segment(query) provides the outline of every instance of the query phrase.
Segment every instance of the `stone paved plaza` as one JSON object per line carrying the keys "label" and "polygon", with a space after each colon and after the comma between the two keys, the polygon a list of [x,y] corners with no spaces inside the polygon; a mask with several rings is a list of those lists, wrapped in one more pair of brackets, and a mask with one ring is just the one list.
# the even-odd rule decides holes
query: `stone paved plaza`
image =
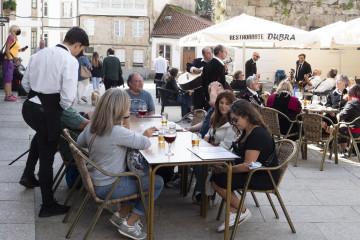
{"label": "stone paved plaza", "polygon": [[[273,198],[279,213],[280,219],[276,219],[264,194],[257,194],[261,208],[256,207],[251,197],[247,198],[245,203],[252,213],[252,218],[238,228],[236,239],[324,239],[333,240],[358,239],[360,235],[360,165],[355,156],[350,159],[339,158],[339,164],[335,165],[331,159],[326,161],[324,171],[319,171],[321,155],[320,148],[313,145],[309,146],[308,160],[299,160],[299,167],[294,167],[291,163],[280,187],[281,194],[297,232],[293,234],[275,197]],[[34,190],[26,189],[18,183],[25,165],[26,156],[9,167],[8,163],[28,149],[33,132],[25,123],[21,115],[22,100],[16,103],[3,102],[4,93],[1,89],[0,94],[0,229],[0,240],[57,240],[65,239],[65,235],[74,217],[74,213],[67,224],[62,223],[63,216],[44,218],[37,217],[41,202],[39,187]],[[186,240],[203,239],[223,239],[223,235],[216,232],[217,227],[222,223],[215,220],[218,207],[209,209],[207,219],[202,219],[199,214],[199,205],[193,204],[190,193],[188,197],[179,196],[179,190],[165,188],[155,205],[155,239],[167,240],[172,239]],[[99,220],[90,239],[124,239],[108,221],[111,215],[110,211],[105,210]],[[71,238],[75,240],[82,239],[96,210],[92,204],[88,204],[82,217]],[[60,202],[64,201],[69,191],[64,180],[55,195]],[[164,108],[173,121],[180,119],[180,108],[176,107]],[[90,103],[75,106],[76,110],[87,111],[93,109]],[[154,97],[154,84],[150,81],[145,81],[145,88],[151,91]],[[61,158],[57,153],[54,168],[54,173],[61,164]],[[160,105],[156,102],[156,113],[160,113]],[[92,88],[89,84],[88,99]],[[143,218],[144,230],[147,226]],[[184,127],[189,122],[182,122]]]}

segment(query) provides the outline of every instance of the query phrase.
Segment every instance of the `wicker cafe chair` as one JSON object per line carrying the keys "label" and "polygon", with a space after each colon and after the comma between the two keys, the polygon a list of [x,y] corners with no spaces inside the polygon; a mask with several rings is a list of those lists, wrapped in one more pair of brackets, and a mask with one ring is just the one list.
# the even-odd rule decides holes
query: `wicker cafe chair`
{"label": "wicker cafe chair", "polygon": [[[323,171],[326,155],[328,150],[329,144],[334,138],[335,131],[337,128],[330,118],[327,117],[320,114],[310,113],[303,113],[297,115],[296,120],[300,123],[301,127],[299,138],[299,149],[301,149],[302,157],[306,159],[307,153],[307,144],[309,141],[314,143],[318,143],[320,142],[325,143],[324,150],[320,167],[320,171]],[[330,123],[334,130],[331,134],[323,134],[322,129],[322,122],[326,119]],[[299,150],[295,159],[294,166],[297,167],[299,155]],[[332,148],[337,147],[333,144]],[[333,152],[333,149],[330,151]],[[330,156],[331,158],[331,153]]]}
{"label": "wicker cafe chair", "polygon": [[[240,217],[241,210],[245,200],[246,194],[249,192],[251,192],[257,207],[260,207],[255,196],[255,192],[265,193],[267,197],[277,219],[279,219],[279,216],[269,193],[276,195],[282,209],[290,227],[293,233],[297,233],[295,229],[288,213],[278,190],[278,188],[282,180],[288,166],[290,162],[295,155],[297,150],[296,143],[292,141],[287,139],[283,139],[276,142],[277,146],[277,153],[279,166],[275,167],[262,167],[250,170],[247,176],[243,189],[236,190],[241,194],[241,198],[237,213],[237,215],[231,237],[230,239],[234,239]],[[249,184],[253,175],[256,171],[265,171],[268,173],[274,188],[269,190],[257,190],[249,188]],[[276,184],[270,171],[280,169],[280,175],[278,183]],[[217,220],[219,220],[222,213],[225,201],[222,200],[218,213]]]}
{"label": "wicker cafe chair", "polygon": [[350,141],[351,146],[350,148],[349,155],[350,157],[353,149],[354,149],[356,154],[358,158],[359,163],[360,161],[360,155],[358,147],[358,143],[360,143],[360,137],[355,138],[350,130],[350,126],[354,124],[356,121],[360,121],[360,116],[356,118],[353,121],[349,122],[340,122],[338,123],[340,127],[340,124],[345,124],[348,130],[349,136],[345,135],[339,133],[338,137],[343,138],[349,139]]}
{"label": "wicker cafe chair", "polygon": [[197,109],[195,110],[190,112],[185,115],[178,121],[175,122],[178,123],[184,120],[189,117],[192,118],[191,125],[189,126],[193,126],[203,121],[206,115],[206,111],[202,109]]}
{"label": "wicker cafe chair", "polygon": [[[112,174],[108,173],[101,169],[95,164],[91,161],[76,147],[70,142],[70,148],[73,154],[75,162],[80,174],[87,193],[85,198],[82,203],[80,208],[65,238],[70,238],[71,235],[78,222],[79,219],[82,214],[87,203],[90,198],[98,205],[98,209],[83,239],[85,240],[89,237],[103,210],[105,206],[112,204],[121,202],[140,197],[144,208],[145,214],[147,220],[147,211],[145,199],[145,193],[143,190],[142,182],[140,177],[138,174],[131,172],[126,172],[119,174]],[[108,194],[104,200],[98,198],[95,193],[94,187],[87,168],[86,163],[90,165],[103,174],[110,177],[117,178],[113,184],[111,189]],[[126,176],[132,176],[136,177],[139,183],[140,193],[135,194],[121,198],[111,199],[110,198],[116,186],[119,182],[121,178]]]}
{"label": "wicker cafe chair", "polygon": [[[61,136],[63,139],[64,137],[68,144],[72,143],[75,146],[86,156],[88,157],[89,156],[87,150],[86,150],[82,148],[77,144],[75,139],[77,139],[78,135],[70,130],[66,129],[63,129],[63,133]],[[64,203],[64,205],[68,205],[67,204],[71,198],[77,187],[81,179],[81,176],[79,176],[71,189],[69,194],[66,199]],[[63,221],[65,223],[73,208],[75,206],[80,195],[83,190],[83,186],[82,186],[79,191],[79,192],[72,205],[68,213],[65,217]],[[70,164],[70,166],[75,164],[74,158],[73,160]],[[67,150],[71,151],[70,149]]]}
{"label": "wicker cafe chair", "polygon": [[[262,107],[261,110],[261,114],[267,126],[269,127],[272,137],[276,139],[286,139],[292,136],[296,136],[300,134],[298,132],[292,133],[291,134],[292,127],[293,129],[294,124],[298,124],[296,120],[292,120],[287,116],[283,113],[273,108],[266,107]],[[290,124],[290,126],[286,134],[284,135],[281,133],[280,128],[279,117],[282,117],[287,120]]]}
{"label": "wicker cafe chair", "polygon": [[264,107],[263,108],[262,106],[255,103],[251,102],[251,105],[261,114],[262,107],[263,109]]}

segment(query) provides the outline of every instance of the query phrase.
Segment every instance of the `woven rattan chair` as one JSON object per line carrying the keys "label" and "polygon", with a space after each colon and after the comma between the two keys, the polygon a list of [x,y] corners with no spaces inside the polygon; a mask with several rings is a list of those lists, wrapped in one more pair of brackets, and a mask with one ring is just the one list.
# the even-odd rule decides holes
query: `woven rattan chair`
{"label": "woven rattan chair", "polygon": [[[259,207],[259,204],[255,196],[254,192],[265,193],[269,201],[272,208],[277,219],[279,219],[279,216],[269,193],[276,195],[282,209],[290,227],[293,233],[297,233],[295,229],[278,190],[278,188],[282,180],[288,166],[290,162],[295,155],[297,150],[296,143],[292,141],[287,139],[283,139],[276,142],[277,146],[277,153],[279,166],[275,167],[262,167],[250,170],[247,176],[243,189],[236,190],[241,194],[240,204],[238,208],[236,220],[234,224],[234,227],[232,232],[231,239],[234,239],[236,232],[240,216],[241,210],[243,206],[247,192],[251,192],[257,207]],[[249,184],[253,175],[256,171],[265,171],[268,173],[274,187],[273,189],[267,190],[257,190],[249,188]],[[270,171],[280,169],[280,175],[278,183],[276,184]],[[218,213],[217,220],[219,220],[224,206],[225,201],[222,200]]]}
{"label": "woven rattan chair", "polygon": [[261,114],[261,111],[263,107],[261,105],[251,102],[250,102],[253,107]]}
{"label": "woven rattan chair", "polygon": [[[90,198],[98,205],[98,209],[83,239],[85,240],[89,237],[99,218],[105,206],[112,204],[121,202],[137,198],[141,198],[147,220],[147,212],[145,198],[145,194],[143,190],[141,178],[138,174],[131,172],[126,172],[119,174],[111,174],[101,169],[95,164],[91,161],[76,147],[70,143],[70,148],[73,154],[75,162],[80,174],[87,193],[85,198],[82,203],[80,208],[65,238],[70,238],[70,237],[80,218],[87,203]],[[87,168],[86,164],[90,165],[98,171],[107,176],[115,178],[115,182],[113,184],[111,189],[108,194],[104,200],[98,198],[95,193],[94,187]],[[114,199],[109,199],[115,189],[121,178],[126,176],[131,176],[136,177],[139,183],[140,192],[126,197]]]}
{"label": "woven rattan chair", "polygon": [[[298,124],[296,120],[292,120],[287,116],[283,113],[273,108],[266,107],[262,107],[261,110],[261,114],[267,126],[269,127],[272,137],[276,139],[286,139],[292,136],[298,136],[299,134],[298,132],[292,133],[291,132],[295,124]],[[280,116],[287,120],[290,124],[290,126],[286,134],[285,135],[281,133],[280,128],[279,118]]]}
{"label": "woven rattan chair", "polygon": [[[301,126],[301,130],[299,135],[299,149],[301,149],[303,159],[307,157],[307,142],[317,143],[321,143],[320,142],[325,144],[321,163],[320,170],[323,171],[326,156],[330,142],[334,139],[335,132],[337,128],[330,118],[327,117],[320,114],[310,113],[303,113],[297,115],[296,119]],[[327,120],[333,128],[334,132],[330,134],[323,134],[322,125],[323,120]],[[299,150],[295,159],[294,166],[297,167],[299,155]],[[334,143],[332,148],[337,147]],[[333,152],[333,149],[330,151]],[[330,156],[331,158],[331,153]]]}
{"label": "woven rattan chair", "polygon": [[351,146],[350,148],[349,155],[350,157],[353,149],[354,149],[356,154],[358,158],[359,163],[360,161],[360,153],[358,147],[358,143],[360,143],[360,137],[356,138],[355,138],[350,130],[350,126],[355,125],[353,124],[357,121],[360,121],[360,116],[350,122],[340,122],[337,124],[345,124],[347,128],[349,135],[350,136],[344,135],[339,133],[338,137],[343,138],[349,139],[350,141]]}

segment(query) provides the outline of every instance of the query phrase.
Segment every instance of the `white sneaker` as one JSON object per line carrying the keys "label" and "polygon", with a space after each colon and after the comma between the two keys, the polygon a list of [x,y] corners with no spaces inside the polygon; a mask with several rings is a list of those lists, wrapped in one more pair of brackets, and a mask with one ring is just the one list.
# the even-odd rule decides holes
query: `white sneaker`
{"label": "white sneaker", "polygon": [[121,217],[120,216],[118,212],[115,212],[109,220],[112,224],[118,228],[120,228],[120,226],[124,220],[127,220],[129,215],[131,214],[129,214],[123,218]]}
{"label": "white sneaker", "polygon": [[210,207],[214,208],[215,207],[220,203],[221,203],[222,199],[216,192],[211,196],[210,201]]}
{"label": "white sneaker", "polygon": [[132,239],[138,240],[145,239],[147,236],[147,234],[142,232],[141,229],[142,229],[141,224],[139,220],[133,225],[135,226],[130,226],[128,225],[126,220],[124,220],[118,229],[119,233],[123,235]]}
{"label": "white sneaker", "polygon": [[[246,208],[246,211],[243,213],[241,213],[239,221],[238,226],[247,220],[251,217],[251,213],[249,209]],[[232,213],[230,212],[229,226],[230,228],[234,226],[235,221],[237,213]],[[224,222],[217,228],[218,232],[221,232],[225,230],[225,222]]]}

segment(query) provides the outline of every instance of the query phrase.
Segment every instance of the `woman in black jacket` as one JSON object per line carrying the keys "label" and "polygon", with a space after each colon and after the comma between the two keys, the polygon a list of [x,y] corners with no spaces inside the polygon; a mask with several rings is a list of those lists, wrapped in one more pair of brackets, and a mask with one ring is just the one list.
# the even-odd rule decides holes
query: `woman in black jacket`
{"label": "woman in black jacket", "polygon": [[93,90],[99,90],[100,87],[99,86],[101,71],[102,63],[97,52],[94,52],[91,60],[91,64],[93,69],[91,72],[92,76],[91,78],[93,85]]}
{"label": "woman in black jacket", "polygon": [[169,77],[167,77],[166,82],[166,89],[171,90],[176,92],[177,93],[172,93],[167,96],[169,104],[170,103],[177,103],[182,104],[182,116],[186,115],[189,111],[190,112],[193,105],[191,98],[191,97],[188,92],[187,92],[183,94],[182,93],[177,84],[176,79],[178,76],[178,69],[174,68],[172,68],[169,73]]}
{"label": "woman in black jacket", "polygon": [[[360,85],[356,84],[351,87],[349,91],[348,97],[348,101],[345,106],[343,110],[339,113],[339,120],[343,122],[351,122],[355,119],[360,116]],[[349,126],[352,134],[354,138],[356,138],[360,136],[360,119],[353,124]],[[348,130],[344,124],[341,124],[339,130],[341,134],[349,136]],[[343,154],[347,152],[347,143],[341,143],[340,146],[341,150],[339,152]]]}

